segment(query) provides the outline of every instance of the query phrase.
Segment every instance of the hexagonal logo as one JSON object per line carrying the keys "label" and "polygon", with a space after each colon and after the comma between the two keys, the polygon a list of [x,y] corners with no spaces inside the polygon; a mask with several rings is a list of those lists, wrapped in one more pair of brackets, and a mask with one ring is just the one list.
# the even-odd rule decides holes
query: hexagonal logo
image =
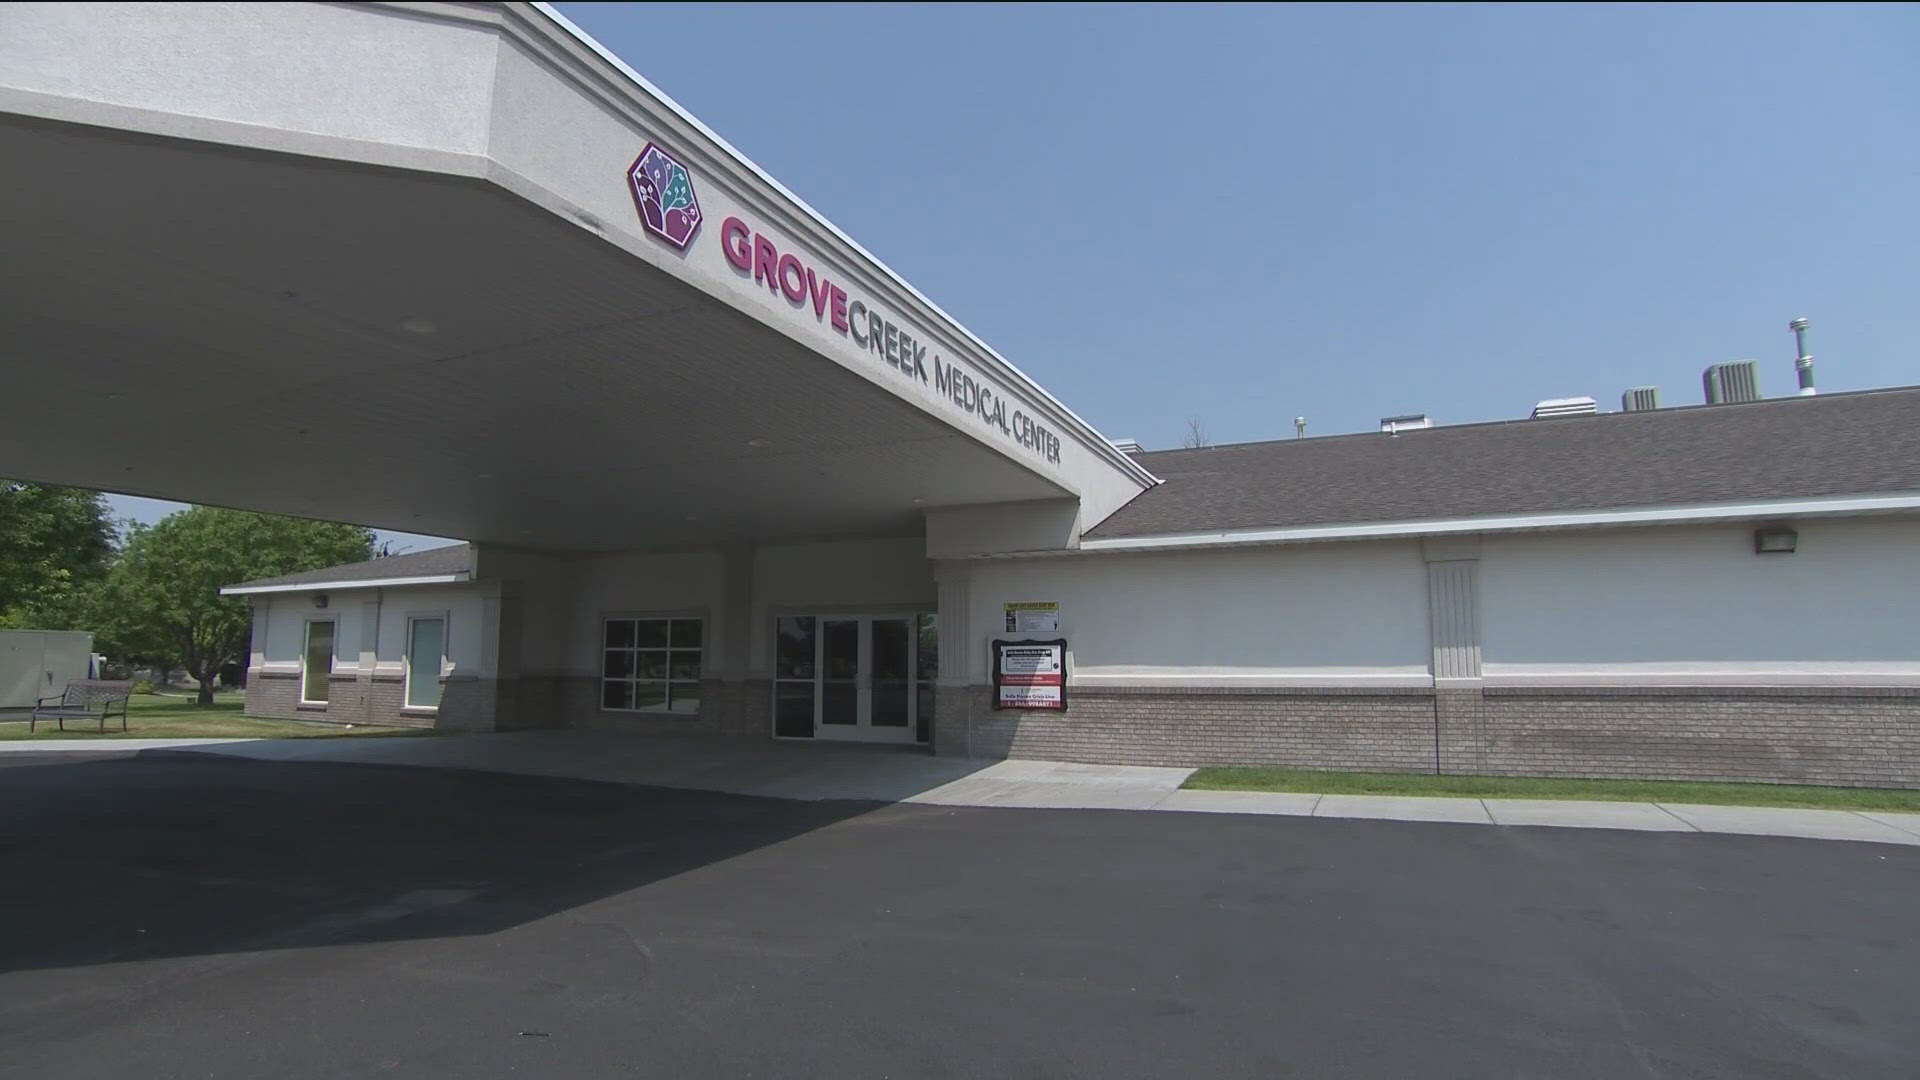
{"label": "hexagonal logo", "polygon": [[638,211],[646,229],[683,251],[687,248],[699,226],[702,216],[687,168],[656,145],[649,143],[628,170],[628,180]]}

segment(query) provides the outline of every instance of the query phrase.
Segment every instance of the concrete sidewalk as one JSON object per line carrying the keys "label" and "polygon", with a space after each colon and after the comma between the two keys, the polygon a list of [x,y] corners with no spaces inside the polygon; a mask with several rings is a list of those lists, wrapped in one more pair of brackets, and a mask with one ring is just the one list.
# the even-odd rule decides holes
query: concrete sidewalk
{"label": "concrete sidewalk", "polygon": [[964,806],[1141,810],[1443,822],[1501,826],[1545,826],[1657,832],[1701,832],[1865,841],[1920,846],[1920,814],[1624,802],[1410,797],[1181,790],[1192,769],[936,757],[914,748],[642,736],[589,732],[519,732],[430,738],[364,738],[257,740],[100,739],[0,742],[0,753],[80,754],[173,751],[277,761],[337,762],[504,772],[800,800],[854,800]]}

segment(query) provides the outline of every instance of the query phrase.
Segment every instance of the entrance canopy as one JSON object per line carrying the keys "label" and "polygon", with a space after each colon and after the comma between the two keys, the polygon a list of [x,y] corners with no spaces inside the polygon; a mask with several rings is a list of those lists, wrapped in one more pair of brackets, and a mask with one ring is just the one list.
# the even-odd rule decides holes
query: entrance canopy
{"label": "entrance canopy", "polygon": [[753,166],[548,10],[524,5],[19,5],[0,16],[0,149],[9,197],[0,206],[9,257],[0,261],[0,352],[9,390],[0,469],[22,478],[559,551],[696,548],[726,541],[911,533],[942,508],[1075,507],[1073,537],[1154,482],[1091,428]]}

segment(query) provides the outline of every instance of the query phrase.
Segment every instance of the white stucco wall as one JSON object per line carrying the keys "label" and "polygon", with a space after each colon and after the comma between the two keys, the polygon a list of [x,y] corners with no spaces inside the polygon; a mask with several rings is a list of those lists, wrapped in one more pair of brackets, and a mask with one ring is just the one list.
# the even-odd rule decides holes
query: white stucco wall
{"label": "white stucco wall", "polygon": [[1913,595],[1920,589],[1920,523],[1910,518],[1802,519],[1797,553],[1755,555],[1751,525],[1658,528],[1487,537],[1484,541],[1479,590],[1485,677],[1489,684],[1592,685],[1614,682],[1692,684],[1851,683],[1920,683],[1920,623],[1915,620]]}
{"label": "white stucco wall", "polygon": [[487,662],[486,590],[476,586],[455,587],[424,586],[330,591],[328,608],[314,608],[311,593],[275,595],[257,598],[250,668],[294,674],[302,670],[307,622],[323,619],[336,621],[334,669],[338,673],[370,665],[374,673],[398,675],[404,672],[407,619],[412,616],[441,615],[447,619],[445,676],[486,678],[493,675]]}
{"label": "white stucco wall", "polygon": [[939,600],[931,562],[925,558],[923,539],[913,538],[863,540],[766,548],[757,553],[754,563],[754,595],[755,619],[751,635],[750,674],[758,679],[771,676],[773,665],[773,624],[777,615],[810,611],[835,612],[934,610]]}
{"label": "white stucco wall", "polygon": [[550,673],[577,676],[599,676],[601,663],[603,620],[611,615],[692,615],[706,619],[704,665],[708,672],[717,672],[725,662],[724,561],[717,552],[607,557],[572,560],[568,563],[566,600],[560,605],[562,646]]}
{"label": "white stucco wall", "polygon": [[999,560],[946,564],[945,574],[964,576],[968,629],[964,644],[943,630],[943,648],[969,683],[985,681],[987,670],[986,642],[1003,635],[1005,602],[1059,601],[1074,684],[1092,686],[1425,685],[1430,657],[1424,564],[1416,542],[1379,542],[1231,551]]}
{"label": "white stucco wall", "polygon": [[485,154],[497,37],[488,18],[412,18],[370,6],[292,3],[22,3],[0,6],[0,88],[71,98],[150,114],[143,126],[177,126],[163,118],[243,124],[255,130],[253,138],[304,150],[319,149],[300,134],[360,142],[369,154],[380,144],[455,154]]}
{"label": "white stucco wall", "polygon": [[931,564],[926,558],[920,538],[898,538],[762,548],[755,561],[755,600],[766,608],[818,607],[822,608],[899,605],[933,602],[936,597]]}
{"label": "white stucco wall", "polygon": [[[768,547],[750,551],[730,565],[737,569],[750,568],[751,586],[744,676],[765,677],[771,673],[772,624],[776,614],[804,609],[848,611],[917,607],[931,611],[937,595],[920,538],[896,538]],[[567,597],[563,603],[564,646],[553,674],[594,675],[600,670],[601,620],[611,614],[695,614],[707,620],[705,668],[711,677],[739,669],[728,652],[734,614],[727,609],[729,559],[720,552],[576,559],[568,561]]]}

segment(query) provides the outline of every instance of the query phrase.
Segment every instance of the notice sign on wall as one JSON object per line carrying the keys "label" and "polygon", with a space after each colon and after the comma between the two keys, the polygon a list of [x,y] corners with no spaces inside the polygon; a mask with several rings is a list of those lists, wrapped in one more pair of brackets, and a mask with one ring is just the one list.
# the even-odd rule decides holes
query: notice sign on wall
{"label": "notice sign on wall", "polygon": [[1060,604],[1056,602],[1009,602],[1004,604],[1005,633],[1053,633],[1059,631]]}
{"label": "notice sign on wall", "polygon": [[1048,640],[994,641],[994,680],[996,709],[1065,709],[1065,639]]}

